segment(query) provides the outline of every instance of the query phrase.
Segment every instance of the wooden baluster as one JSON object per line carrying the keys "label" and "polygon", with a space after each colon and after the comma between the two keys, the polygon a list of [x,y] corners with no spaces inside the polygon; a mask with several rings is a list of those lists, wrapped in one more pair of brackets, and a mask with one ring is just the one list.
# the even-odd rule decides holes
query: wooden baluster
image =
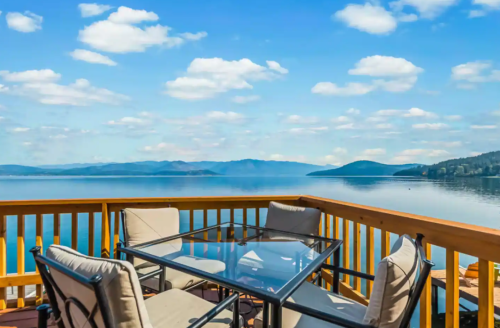
{"label": "wooden baluster", "polygon": [[[26,215],[18,215],[17,218],[17,274],[21,275],[25,274],[25,223]],[[21,308],[25,306],[25,285],[17,287],[18,294],[17,305],[18,308]]]}
{"label": "wooden baluster", "polygon": [[[350,228],[349,224],[350,222],[344,218],[343,223],[343,267],[347,269],[351,268],[350,267]],[[350,281],[349,276],[350,275],[344,274],[343,275],[342,281],[347,284],[350,285]]]}
{"label": "wooden baluster", "polygon": [[194,210],[192,209],[189,210],[190,227],[190,231],[194,231]]}
{"label": "wooden baluster", "polygon": [[[432,278],[429,277],[423,290],[420,299],[420,328],[432,328]],[[423,246],[425,253],[427,259],[431,260],[431,244],[427,243],[424,240]]]}
{"label": "wooden baluster", "polygon": [[255,225],[258,227],[260,227],[260,208],[256,208],[256,214]]}
{"label": "wooden baluster", "polygon": [[117,246],[117,245],[120,241],[119,237],[120,227],[120,213],[119,211],[115,211],[114,214],[114,236],[113,240],[114,258],[117,259],[118,259],[118,255],[116,250]]}
{"label": "wooden baluster", "polygon": [[[43,215],[41,214],[36,214],[36,245],[41,247],[41,252],[43,252]],[[36,287],[36,304],[37,306],[42,304],[43,302],[42,284],[37,284]]]}
{"label": "wooden baluster", "polygon": [[230,222],[233,223],[234,223],[234,210],[232,207],[230,210]]}
{"label": "wooden baluster", "polygon": [[71,246],[72,249],[77,250],[78,244],[78,213],[71,213],[72,226],[71,235],[72,235]]}
{"label": "wooden baluster", "polygon": [[60,215],[59,213],[55,213],[53,216],[53,228],[54,234],[53,243],[57,245],[60,245]]}
{"label": "wooden baluster", "polygon": [[332,238],[335,239],[339,239],[340,234],[339,221],[339,217],[335,216],[334,218],[333,227],[333,231]]}
{"label": "wooden baluster", "polygon": [[[244,208],[242,209],[243,213],[243,224],[246,225],[247,223],[247,210],[248,212],[247,208]],[[243,231],[243,238],[246,238],[247,236],[247,228],[244,228]]]}
{"label": "wooden baluster", "polygon": [[101,234],[101,257],[104,258],[110,258],[111,229],[110,224],[110,217],[107,203],[102,203],[102,211]]}
{"label": "wooden baluster", "polygon": [[458,270],[459,260],[459,253],[451,249],[446,249],[446,307],[445,328],[454,328],[459,327],[459,274]]}
{"label": "wooden baluster", "polygon": [[494,263],[490,261],[482,259],[479,259],[479,300],[478,305],[479,309],[478,320],[478,328],[494,328],[494,289],[495,285],[494,276]]}
{"label": "wooden baluster", "polygon": [[[332,216],[329,214],[325,214],[325,218],[324,227],[325,231],[324,232],[324,236],[327,238],[331,238],[331,222]],[[331,290],[332,286],[327,282],[325,280],[325,285],[326,289]],[[331,264],[332,260],[331,256],[327,258],[326,262],[327,264]],[[331,271],[328,272],[332,273]]]}
{"label": "wooden baluster", "polygon": [[217,209],[217,225],[220,225],[221,223],[221,209]]}
{"label": "wooden baluster", "polygon": [[[207,209],[204,209],[203,212],[203,228],[209,227],[208,226],[208,213]],[[206,242],[203,244],[204,250],[204,257],[207,257],[208,248],[208,244]],[[209,239],[208,238],[208,231],[204,231],[204,233],[203,235],[205,240]]]}
{"label": "wooden baluster", "polygon": [[[374,244],[374,228],[370,226],[366,226],[366,270],[369,275],[374,275],[374,255],[375,251]],[[373,285],[373,281],[370,280],[366,280],[366,298],[370,298],[372,290]]]}
{"label": "wooden baluster", "polygon": [[390,254],[390,234],[389,232],[385,230],[381,230],[381,257],[382,259],[386,257]]}
{"label": "wooden baluster", "polygon": [[322,213],[319,224],[319,230],[318,228],[319,234],[319,236],[324,236],[323,225],[323,220],[326,220],[326,214],[324,213]]}
{"label": "wooden baluster", "polygon": [[[354,254],[354,258],[353,269],[356,271],[360,272],[361,270],[361,233],[360,224],[358,223],[354,223],[353,226],[354,230],[353,232]],[[361,278],[358,277],[354,277],[354,285],[353,287],[355,291],[361,292]]]}
{"label": "wooden baluster", "polygon": [[[6,236],[7,224],[7,216],[0,213],[0,277],[6,276],[7,272],[7,246],[6,242],[7,234]],[[1,287],[0,290],[0,310],[6,309],[7,305],[7,291],[5,287]]]}
{"label": "wooden baluster", "polygon": [[209,227],[208,226],[208,220],[207,209],[204,209],[203,212],[203,228]]}
{"label": "wooden baluster", "polygon": [[90,256],[94,256],[95,238],[95,213],[93,213],[95,212],[89,213],[89,218],[88,237],[88,255]]}

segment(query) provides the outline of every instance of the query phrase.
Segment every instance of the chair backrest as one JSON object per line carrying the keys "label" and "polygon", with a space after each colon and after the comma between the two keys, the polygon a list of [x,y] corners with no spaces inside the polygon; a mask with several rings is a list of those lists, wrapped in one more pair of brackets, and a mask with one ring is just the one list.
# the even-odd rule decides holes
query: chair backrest
{"label": "chair backrest", "polygon": [[321,218],[321,211],[317,209],[287,205],[275,202],[270,202],[270,203],[267,215],[265,227],[267,228],[303,234],[314,235],[319,235],[319,226]]}
{"label": "chair backrest", "polygon": [[33,255],[51,305],[57,324],[59,328],[130,328],[135,327],[152,328],[142,295],[140,284],[136,273],[132,265],[125,261],[97,258],[86,256],[64,246],[52,245],[47,249],[46,256],[40,255],[40,247],[34,247],[31,251]]}
{"label": "chair backrest", "polygon": [[391,249],[390,255],[383,259],[379,264],[375,278],[369,304],[363,322],[372,326],[382,328],[407,328],[429,275],[431,268],[434,264],[426,259],[422,244],[423,235],[419,234],[414,242],[410,236],[406,235],[401,236]]}

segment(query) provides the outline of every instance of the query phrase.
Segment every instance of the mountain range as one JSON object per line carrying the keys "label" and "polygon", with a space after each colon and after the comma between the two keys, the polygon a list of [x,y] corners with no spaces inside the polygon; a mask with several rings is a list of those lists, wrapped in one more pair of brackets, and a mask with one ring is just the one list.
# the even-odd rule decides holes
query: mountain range
{"label": "mountain range", "polygon": [[338,168],[334,169],[318,171],[307,174],[309,176],[390,176],[394,174],[399,171],[408,169],[419,166],[419,164],[410,164],[394,165],[384,164],[376,162],[363,160],[350,163]]}
{"label": "mountain range", "polygon": [[302,176],[313,171],[324,169],[334,168],[335,166],[328,165],[324,166],[295,162],[281,161],[268,161],[248,159],[224,162],[205,161],[199,162],[169,161],[147,161],[128,163],[113,163],[79,164],[47,165],[37,167],[16,165],[0,165],[0,175],[24,175],[87,176],[124,175],[130,176],[135,175],[206,175],[210,176],[219,175],[246,176]]}

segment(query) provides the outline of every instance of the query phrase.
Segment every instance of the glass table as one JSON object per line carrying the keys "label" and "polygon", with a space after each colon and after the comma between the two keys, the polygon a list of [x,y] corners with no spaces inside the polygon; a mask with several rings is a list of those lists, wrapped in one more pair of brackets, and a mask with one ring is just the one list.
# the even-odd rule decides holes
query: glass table
{"label": "glass table", "polygon": [[[309,235],[305,235],[259,227],[234,223],[226,223],[165,238],[130,247],[119,247],[118,252],[126,254],[129,261],[136,257],[163,267],[168,267],[203,279],[217,284],[227,289],[231,289],[257,298],[263,301],[264,321],[269,320],[269,304],[272,304],[272,327],[281,327],[281,307],[287,298],[312,274],[320,270],[321,264],[334,254],[334,264],[338,265],[341,240],[330,239]],[[212,273],[190,266],[193,258],[217,260],[224,264],[225,270],[218,273]]]}

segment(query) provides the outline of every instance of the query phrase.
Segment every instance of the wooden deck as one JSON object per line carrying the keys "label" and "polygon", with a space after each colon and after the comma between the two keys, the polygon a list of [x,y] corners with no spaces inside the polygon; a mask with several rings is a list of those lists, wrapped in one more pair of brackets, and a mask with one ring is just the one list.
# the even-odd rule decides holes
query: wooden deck
{"label": "wooden deck", "polygon": [[[35,307],[26,307],[21,309],[9,309],[0,311],[0,328],[9,328],[13,327],[20,328],[32,328],[37,327],[37,312]],[[262,306],[262,302],[259,300],[247,298],[243,296],[241,299],[240,308],[240,312],[247,322],[249,328],[253,328],[253,319],[261,308],[251,308],[250,304],[254,304],[257,306]],[[217,302],[218,300],[217,290],[205,290],[203,295],[206,300]],[[200,297],[202,296],[201,289],[193,290],[192,293]],[[56,328],[56,324],[50,325],[49,321],[49,328]]]}
{"label": "wooden deck", "polygon": [[[478,305],[479,299],[479,279],[469,279],[472,286],[468,287],[460,277],[459,284],[459,297]],[[432,280],[432,284],[441,288],[446,289],[446,270],[432,270],[431,273]],[[494,311],[496,315],[500,315],[500,281],[497,281],[494,286]]]}

